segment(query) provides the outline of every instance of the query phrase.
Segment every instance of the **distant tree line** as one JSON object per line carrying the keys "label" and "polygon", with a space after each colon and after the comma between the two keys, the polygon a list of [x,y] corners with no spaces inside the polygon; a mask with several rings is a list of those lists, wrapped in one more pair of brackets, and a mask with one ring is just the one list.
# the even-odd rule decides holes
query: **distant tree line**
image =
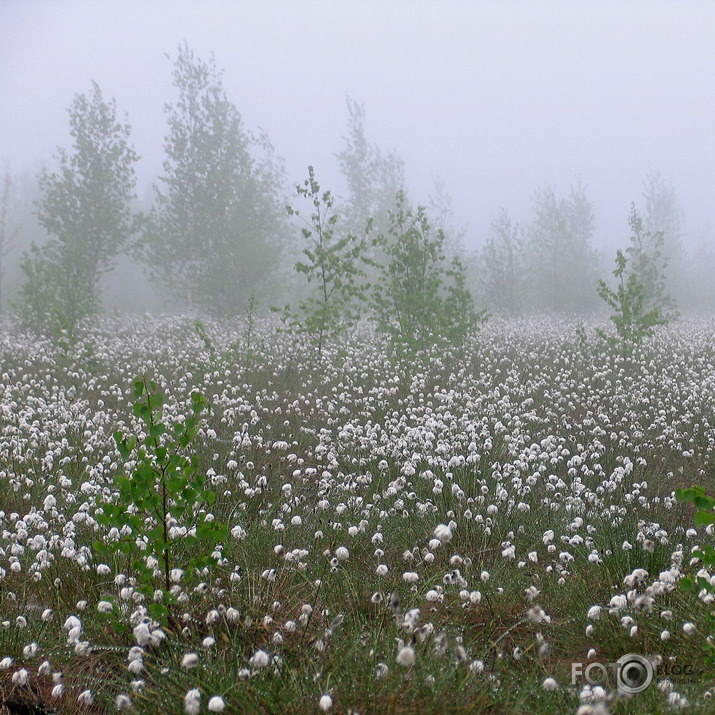
{"label": "distant tree line", "polygon": [[[425,206],[413,204],[406,187],[404,164],[395,152],[386,153],[366,139],[364,106],[347,99],[347,132],[336,158],[347,187],[343,198],[321,190],[313,171],[297,193],[312,206],[309,216],[291,205],[283,164],[264,133],[249,130],[223,88],[222,73],[213,59],[202,61],[183,43],[173,61],[174,100],[165,105],[167,123],[163,168],[148,202],[137,200],[135,169],[139,159],[131,141],[131,126],[95,83],[87,95],[77,95],[69,108],[71,150],[58,149],[52,169],[43,169],[36,183],[33,218],[14,219],[15,202],[28,214],[28,199],[16,201],[8,173],[4,179],[0,210],[0,302],[9,249],[34,220],[41,231],[16,262],[21,277],[12,302],[24,323],[40,333],[72,333],[83,319],[101,310],[103,278],[121,257],[140,265],[159,295],[180,310],[225,317],[240,314],[255,294],[266,296],[265,307],[289,301],[282,313],[285,323],[314,334],[321,345],[332,333],[366,315],[398,345],[418,349],[436,340],[456,340],[484,318],[483,310],[495,315],[518,316],[533,312],[587,313],[599,309],[606,290],[599,282],[605,262],[593,244],[595,218],[585,185],[578,179],[564,196],[549,184],[536,189],[530,218],[522,224],[500,209],[481,247],[467,256],[462,243],[464,231],[451,226],[451,199],[440,181]],[[645,177],[642,208],[631,210],[631,246],[623,256],[639,278],[640,289],[674,296],[680,307],[715,308],[712,274],[715,267],[715,243],[706,232],[693,253],[684,252],[684,218],[673,189],[656,171]],[[648,266],[657,265],[659,285],[649,285]]]}
{"label": "distant tree line", "polygon": [[[531,220],[524,224],[516,223],[505,209],[501,209],[492,223],[489,235],[483,246],[469,257],[476,294],[492,313],[513,316],[533,312],[589,313],[601,306],[597,292],[598,279],[604,272],[604,258],[593,246],[595,221],[593,208],[582,182],[578,180],[564,197],[559,197],[554,187],[547,185],[535,191]],[[672,189],[657,171],[646,176],[643,195],[645,207],[639,212],[634,205],[627,223],[633,229],[635,219],[639,227],[637,232],[638,252],[633,261],[660,265],[659,275],[664,283],[663,289],[681,306],[715,308],[715,296],[707,281],[698,280],[696,284],[704,290],[698,294],[693,293],[690,278],[704,269],[696,263],[689,264],[684,250],[683,213]],[[696,255],[714,269],[715,264],[702,245]]]}

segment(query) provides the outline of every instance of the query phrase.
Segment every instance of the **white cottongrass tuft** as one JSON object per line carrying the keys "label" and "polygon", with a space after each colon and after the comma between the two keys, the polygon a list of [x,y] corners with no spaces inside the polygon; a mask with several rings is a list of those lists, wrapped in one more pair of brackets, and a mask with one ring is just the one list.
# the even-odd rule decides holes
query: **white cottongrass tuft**
{"label": "white cottongrass tuft", "polygon": [[319,707],[321,711],[326,712],[330,710],[333,706],[333,702],[332,698],[329,694],[325,694],[320,697],[319,703]]}
{"label": "white cottongrass tuft", "polygon": [[194,688],[187,692],[184,699],[184,710],[189,715],[199,715],[201,708],[200,702],[201,698],[201,694],[199,688]]}
{"label": "white cottongrass tuft", "polygon": [[261,669],[267,666],[270,662],[270,655],[266,651],[261,649],[257,651],[253,655],[249,660],[249,665],[256,669]]}
{"label": "white cottongrass tuft", "polygon": [[64,630],[70,631],[76,628],[80,628],[81,630],[82,625],[80,619],[73,615],[70,615],[66,620],[63,626]]}
{"label": "white cottongrass tuft", "polygon": [[181,668],[185,670],[190,670],[198,664],[199,658],[198,654],[194,652],[189,652],[184,655],[181,662]]}
{"label": "white cottongrass tuft", "polygon": [[434,537],[442,543],[447,543],[452,539],[453,535],[452,531],[449,526],[443,524],[439,524],[434,530]]}
{"label": "white cottongrass tuft", "polygon": [[216,695],[211,697],[208,703],[208,708],[209,712],[222,713],[225,709],[225,702],[221,696]]}
{"label": "white cottongrass tuft", "polygon": [[144,668],[143,660],[139,659],[135,659],[130,662],[128,666],[128,671],[133,675],[139,675]]}
{"label": "white cottongrass tuft", "polygon": [[24,668],[15,672],[12,676],[12,683],[19,686],[24,686],[28,682],[29,676],[29,672]]}
{"label": "white cottongrass tuft", "polygon": [[115,699],[115,705],[116,709],[122,711],[130,709],[132,706],[132,700],[128,695],[124,694],[118,694]]}
{"label": "white cottongrass tuft", "polygon": [[400,665],[404,667],[410,667],[414,665],[416,661],[416,655],[414,649],[410,646],[404,646],[399,649],[396,659],[396,662]]}

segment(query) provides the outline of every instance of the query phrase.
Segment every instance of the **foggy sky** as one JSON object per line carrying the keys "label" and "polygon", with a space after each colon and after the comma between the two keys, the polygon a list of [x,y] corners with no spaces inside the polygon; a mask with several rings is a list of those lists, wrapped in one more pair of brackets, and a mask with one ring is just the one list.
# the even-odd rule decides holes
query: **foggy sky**
{"label": "foggy sky", "polygon": [[367,137],[386,151],[395,149],[405,161],[412,198],[424,202],[439,175],[453,199],[457,223],[469,225],[469,243],[481,242],[501,205],[518,220],[527,220],[534,190],[549,181],[563,194],[580,174],[596,207],[598,244],[626,244],[629,202],[641,199],[643,178],[653,168],[673,184],[686,214],[688,234],[696,237],[706,223],[715,224],[712,208],[715,162],[715,2],[604,1],[472,2],[365,1],[239,2],[157,0],[153,1],[0,0],[0,160],[17,173],[49,160],[58,145],[70,147],[67,110],[75,93],[87,93],[92,79],[128,113],[141,162],[138,168],[144,188],[160,173],[165,129],[164,103],[173,100],[170,56],[184,38],[201,59],[214,53],[228,94],[249,127],[263,127],[285,162],[291,185],[303,179],[312,163],[323,186],[340,191],[342,184],[334,154],[342,148],[347,118],[345,94],[365,104]]}

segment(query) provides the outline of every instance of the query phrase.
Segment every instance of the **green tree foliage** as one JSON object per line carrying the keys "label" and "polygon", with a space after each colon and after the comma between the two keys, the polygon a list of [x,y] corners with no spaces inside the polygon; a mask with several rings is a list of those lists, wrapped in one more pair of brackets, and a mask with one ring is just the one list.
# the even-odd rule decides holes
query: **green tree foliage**
{"label": "green tree foliage", "polygon": [[360,316],[360,306],[364,296],[364,283],[365,273],[362,269],[368,247],[367,235],[370,229],[370,220],[362,238],[341,231],[333,197],[330,191],[322,192],[311,165],[308,180],[296,187],[297,193],[311,204],[311,213],[307,218],[298,210],[291,206],[287,206],[289,214],[298,218],[303,224],[301,233],[306,245],[302,252],[305,259],[295,263],[296,272],[304,275],[312,290],[311,294],[299,303],[295,311],[286,306],[283,312],[284,319],[294,330],[309,334],[315,342],[320,355],[326,338],[332,336],[356,322]]}
{"label": "green tree foliage", "polygon": [[[405,191],[404,163],[394,151],[386,154],[378,147],[368,141],[365,132],[365,106],[348,97],[346,100],[348,112],[347,136],[344,137],[345,147],[337,155],[340,168],[347,182],[348,194],[341,211],[346,231],[355,235],[361,235],[370,221],[376,235],[388,233],[390,222],[390,213],[393,207],[396,194]],[[373,246],[374,258],[381,260],[377,246]]]}
{"label": "green tree foliage", "polygon": [[629,224],[631,231],[630,245],[626,250],[630,263],[630,273],[636,275],[644,293],[644,311],[649,312],[656,309],[661,313],[662,317],[668,320],[674,318],[677,313],[675,302],[669,292],[667,284],[667,274],[669,263],[668,255],[664,250],[665,235],[661,232],[651,233],[644,228],[644,222],[632,203],[629,219]]}
{"label": "green tree foliage", "polygon": [[675,315],[673,302],[667,292],[665,282],[665,270],[667,266],[667,259],[662,253],[663,234],[650,235],[644,231],[643,223],[633,204],[628,222],[631,230],[630,244],[625,253],[619,249],[616,259],[616,268],[613,273],[617,281],[616,289],[611,288],[602,280],[598,280],[598,294],[613,311],[610,318],[616,329],[616,337],[598,329],[598,334],[614,346],[618,346],[625,355],[646,338],[653,335],[656,327],[667,323]]}
{"label": "green tree foliage", "polygon": [[20,269],[23,275],[23,283],[18,294],[18,303],[19,313],[24,325],[35,333],[57,332],[65,324],[59,303],[56,300],[55,282],[58,278],[58,272],[55,262],[55,257],[47,245],[39,247],[34,242],[28,250],[23,253],[20,259]]}
{"label": "green tree foliage", "polygon": [[514,223],[505,209],[501,209],[498,215],[492,222],[490,235],[486,243],[475,259],[479,297],[491,312],[513,316],[523,310],[523,306],[525,288],[524,243],[524,230],[518,223]]}
{"label": "green tree foliage", "polygon": [[156,190],[156,202],[147,222],[139,250],[152,279],[191,309],[196,306],[214,315],[232,315],[244,305],[253,289],[264,281],[279,255],[286,229],[282,194],[282,167],[265,135],[255,136],[246,130],[239,112],[228,99],[222,85],[222,74],[213,61],[198,60],[184,43],[179,48],[173,71],[173,82],[178,94],[177,101],[166,106],[169,128],[165,143],[164,173]]}
{"label": "green tree foliage", "polygon": [[685,271],[687,282],[687,289],[681,291],[682,300],[688,307],[711,312],[715,311],[715,283],[712,279],[715,274],[715,232],[710,225],[705,225],[700,231],[689,255]]}
{"label": "green tree foliage", "polygon": [[612,310],[610,318],[616,329],[615,337],[598,328],[597,333],[611,345],[620,349],[624,355],[629,354],[635,346],[641,343],[644,338],[652,336],[656,327],[669,322],[663,316],[661,308],[651,304],[644,286],[639,276],[629,265],[629,259],[619,249],[616,259],[616,269],[612,272],[617,281],[617,286],[615,290],[611,288],[602,280],[598,280],[598,294]]}
{"label": "green tree foliage", "polygon": [[2,186],[0,200],[0,313],[2,312],[3,286],[6,270],[6,258],[8,254],[14,246],[14,242],[20,230],[18,225],[12,225],[11,218],[11,207],[13,203],[13,183],[9,171],[6,171],[2,180]]}
{"label": "green tree foliage", "polygon": [[662,280],[664,287],[669,294],[682,298],[687,287],[684,283],[685,257],[684,240],[684,213],[679,203],[673,186],[668,184],[658,171],[648,173],[644,183],[643,199],[645,203],[642,215],[642,234],[643,250],[651,254],[658,253],[662,259]]}
{"label": "green tree foliage", "polygon": [[591,244],[594,227],[594,215],[592,206],[586,195],[584,185],[580,181],[573,185],[567,198],[558,198],[553,187],[546,186],[537,191],[534,209],[534,218],[529,228],[527,245],[529,280],[529,297],[534,307],[538,310],[568,312],[582,312],[593,308],[595,296],[592,287],[597,275],[598,258]]}
{"label": "green tree foliage", "polygon": [[102,274],[110,269],[113,260],[126,244],[135,229],[130,205],[134,198],[136,153],[129,143],[130,125],[117,119],[115,100],[105,101],[97,84],[93,83],[89,94],[76,96],[69,110],[73,151],[70,155],[60,148],[57,154],[59,169],[53,172],[43,171],[40,177],[40,197],[37,203],[38,221],[51,237],[48,243],[39,248],[35,246],[23,256],[21,265],[25,280],[19,296],[21,314],[36,328],[44,331],[62,329],[72,333],[80,320],[100,309],[99,283]]}
{"label": "green tree foliage", "polygon": [[428,215],[433,225],[441,228],[445,235],[444,251],[448,258],[455,256],[462,258],[465,256],[464,241],[467,231],[465,226],[457,226],[453,224],[454,219],[453,202],[443,179],[437,177],[434,182],[434,191],[428,198],[426,206]]}
{"label": "green tree foliage", "polygon": [[[207,510],[215,501],[216,493],[206,486],[206,476],[199,468],[199,460],[193,448],[202,415],[208,406],[206,398],[196,391],[191,394],[191,415],[172,425],[167,425],[162,419],[164,396],[153,381],[138,378],[134,383],[134,415],[142,421],[145,434],[143,438],[116,431],[114,437],[121,458],[133,465],[131,474],[121,474],[114,480],[119,493],[116,500],[100,503],[97,521],[109,531],[116,531],[118,538],[95,542],[94,549],[104,558],[123,554],[128,557],[138,577],[137,590],[155,602],[148,608],[153,617],[165,622],[168,612],[167,604],[176,603],[171,586],[180,580],[187,582],[195,580],[199,571],[216,565],[220,557],[220,543],[228,538],[228,528],[207,515]],[[174,568],[183,573],[180,578],[172,578]],[[155,594],[157,588],[161,594],[158,600]]]}
{"label": "green tree foliage", "polygon": [[441,230],[433,231],[424,207],[419,207],[415,213],[407,205],[404,195],[400,192],[397,196],[395,210],[391,212],[389,232],[376,239],[387,260],[379,266],[377,279],[371,291],[371,305],[377,328],[387,335],[398,353],[409,355],[433,345],[460,345],[485,316],[475,311],[471,295],[466,286],[466,270],[462,261],[455,256],[449,264],[444,251],[445,236]]}
{"label": "green tree foliage", "polygon": [[643,184],[643,197],[644,201],[643,220],[645,231],[654,235],[662,232],[664,239],[664,251],[672,267],[683,258],[684,220],[684,212],[678,200],[674,187],[666,182],[661,173],[657,171],[651,171],[646,177]]}
{"label": "green tree foliage", "polygon": [[[706,493],[705,487],[697,485],[689,487],[675,489],[675,496],[677,501],[684,504],[693,504],[697,510],[694,515],[694,523],[696,527],[708,527],[715,523],[715,498]],[[708,578],[698,574],[684,576],[679,583],[681,588],[694,595],[703,594],[715,594],[715,587]],[[693,550],[690,554],[691,558],[698,560],[697,565],[698,572],[702,569],[712,572],[715,567],[715,548],[709,543],[699,549]],[[703,651],[708,662],[715,665],[715,646],[711,635],[703,642]],[[709,609],[707,616],[711,631],[715,631],[715,614]]]}

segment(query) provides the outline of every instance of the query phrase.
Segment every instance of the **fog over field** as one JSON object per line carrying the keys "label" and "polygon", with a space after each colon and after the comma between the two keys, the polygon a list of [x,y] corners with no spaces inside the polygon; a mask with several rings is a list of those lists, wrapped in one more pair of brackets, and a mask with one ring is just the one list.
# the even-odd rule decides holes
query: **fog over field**
{"label": "fog over field", "polygon": [[715,3],[708,1],[265,1],[0,0],[0,715],[351,714],[712,715],[715,698],[715,227],[712,198],[715,175]]}
{"label": "fog over field", "polygon": [[686,234],[693,240],[711,223],[712,188],[715,183],[715,146],[711,135],[715,120],[715,47],[712,42],[715,8],[711,2],[420,2],[216,2],[140,2],[4,1],[0,5],[0,107],[0,156],[15,174],[33,170],[69,141],[66,110],[75,93],[87,92],[92,79],[128,113],[139,156],[140,196],[161,170],[165,103],[172,100],[169,59],[183,39],[203,59],[214,53],[228,94],[249,127],[263,127],[286,164],[290,184],[303,178],[308,164],[315,165],[325,184],[340,192],[345,186],[335,160],[346,125],[345,95],[365,104],[367,138],[388,152],[394,149],[405,162],[407,183],[416,200],[425,201],[440,176],[453,200],[456,226],[467,225],[467,247],[483,242],[498,208],[505,207],[520,221],[527,221],[535,188],[548,182],[563,192],[580,175],[596,210],[595,243],[613,248],[623,239],[630,202],[640,200],[645,175],[655,169],[674,187],[686,218]]}

